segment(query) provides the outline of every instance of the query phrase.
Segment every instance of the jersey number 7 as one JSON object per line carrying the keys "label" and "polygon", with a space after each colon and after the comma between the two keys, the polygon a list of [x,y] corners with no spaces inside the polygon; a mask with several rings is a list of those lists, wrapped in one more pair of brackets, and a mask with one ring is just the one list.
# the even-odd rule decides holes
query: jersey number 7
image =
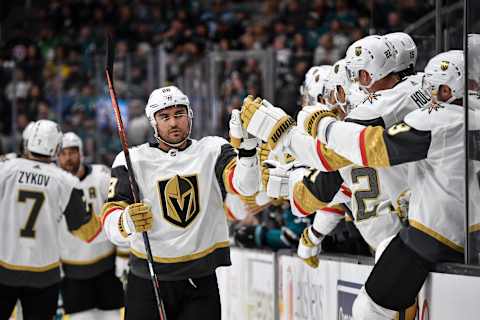
{"label": "jersey number 7", "polygon": [[31,209],[26,223],[24,227],[20,231],[20,236],[28,238],[35,238],[35,233],[34,226],[45,199],[45,195],[41,192],[24,190],[19,190],[18,197],[18,202],[25,202],[29,199],[34,199],[33,205]]}

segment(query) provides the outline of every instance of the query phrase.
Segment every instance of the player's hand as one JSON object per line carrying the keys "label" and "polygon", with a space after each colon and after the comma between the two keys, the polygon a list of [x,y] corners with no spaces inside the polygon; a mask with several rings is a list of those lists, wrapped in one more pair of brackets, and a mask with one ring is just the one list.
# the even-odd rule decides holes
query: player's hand
{"label": "player's hand", "polygon": [[274,198],[288,198],[289,194],[289,171],[293,164],[289,164],[283,165],[277,161],[271,160],[266,160],[262,165],[262,182],[264,186],[268,196]]}
{"label": "player's hand", "polygon": [[312,230],[312,225],[311,227],[306,228],[302,234],[298,247],[297,252],[298,256],[309,266],[313,268],[317,268],[319,264],[319,260],[318,255],[321,249],[320,244],[323,238],[324,237],[317,237]]}
{"label": "player's hand", "polygon": [[141,202],[132,204],[125,208],[119,220],[119,227],[120,231],[123,235],[127,237],[136,232],[146,232],[152,228],[153,218],[151,206],[145,203]]}
{"label": "player's hand", "polygon": [[242,106],[241,115],[242,126],[247,130],[247,132],[267,143],[270,149],[273,150],[284,134],[289,131],[289,129],[295,125],[295,121],[280,108],[274,107],[271,103],[266,100],[262,100],[259,98],[253,99],[253,96],[248,96],[244,101]]}
{"label": "player's hand", "polygon": [[239,149],[251,150],[256,148],[258,140],[254,137],[249,135],[246,129],[242,127],[241,117],[240,114],[240,110],[234,109],[231,113],[231,117],[229,123],[229,128],[230,142],[234,148]]}

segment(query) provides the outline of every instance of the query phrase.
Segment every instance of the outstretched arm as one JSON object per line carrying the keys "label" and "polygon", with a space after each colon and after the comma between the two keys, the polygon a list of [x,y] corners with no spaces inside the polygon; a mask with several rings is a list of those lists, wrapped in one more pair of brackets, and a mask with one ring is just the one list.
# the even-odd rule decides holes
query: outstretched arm
{"label": "outstretched arm", "polygon": [[421,160],[426,158],[431,144],[431,131],[421,131],[411,127],[403,122],[386,129],[380,126],[363,126],[355,123],[335,121],[329,123],[326,130],[325,141],[327,147],[356,164],[364,166],[377,167],[386,167],[408,162]]}

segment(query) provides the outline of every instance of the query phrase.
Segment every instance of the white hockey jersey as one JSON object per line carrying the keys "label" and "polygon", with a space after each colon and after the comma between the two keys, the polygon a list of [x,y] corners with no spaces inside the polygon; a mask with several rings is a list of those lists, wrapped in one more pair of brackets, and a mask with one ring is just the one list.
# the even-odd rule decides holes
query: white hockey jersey
{"label": "white hockey jersey", "polygon": [[2,214],[0,214],[0,223],[3,227],[0,236],[0,283],[22,286],[42,287],[60,280],[59,274],[60,254],[58,239],[58,224],[67,206],[73,189],[79,183],[77,178],[53,165],[21,158],[0,162],[0,202],[2,206]]}
{"label": "white hockey jersey", "polygon": [[460,106],[445,104],[441,104],[413,112],[406,117],[404,121],[408,126],[419,131],[430,132],[431,140],[426,159],[409,164],[409,182],[412,192],[408,213],[410,225],[418,229],[457,251],[462,252],[465,242],[464,183],[465,175],[464,164],[465,158],[463,142],[464,136],[464,109]]}
{"label": "white hockey jersey", "polygon": [[[465,174],[464,167],[465,156],[463,143],[464,139],[464,108],[457,105],[430,103],[426,106],[412,112],[405,117],[404,121],[385,130],[379,127],[365,127],[354,124],[335,125],[331,132],[332,138],[336,137],[337,150],[351,151],[342,153],[351,156],[350,160],[362,165],[363,161],[357,154],[364,152],[376,152],[377,156],[369,158],[369,166],[383,168],[408,162],[408,184],[411,190],[408,215],[411,228],[403,229],[400,235],[405,243],[422,256],[431,261],[444,261],[446,251],[432,240],[433,238],[458,254],[454,257],[450,253],[448,259],[461,259],[465,240],[464,185]],[[365,147],[360,147],[347,140],[364,135]]]}
{"label": "white hockey jersey", "polygon": [[[67,228],[65,217],[60,224],[64,227],[60,229],[60,240],[62,267],[67,277],[80,279],[91,278],[101,273],[114,267],[115,246],[107,239],[103,231],[98,234],[92,242],[87,243],[74,236]],[[78,187],[83,190],[86,203],[88,210],[93,214],[100,215],[103,204],[107,200],[107,196],[110,180],[110,169],[103,165],[95,165],[86,165],[86,176],[80,180]]]}
{"label": "white hockey jersey", "polygon": [[[339,169],[340,174],[345,182],[352,192],[352,211],[356,225],[363,237],[372,248],[376,249],[382,240],[398,233],[402,225],[398,214],[399,210],[397,200],[408,188],[407,179],[408,174],[406,166],[398,166],[392,169],[374,168],[368,167],[368,158],[371,154],[359,152],[363,167],[351,165]],[[413,76],[405,79],[391,89],[378,91],[367,96],[364,101],[351,111],[346,121],[367,125],[389,126],[403,119],[405,115],[418,108],[418,103],[429,103],[429,98],[419,101],[418,96],[424,96],[421,90],[421,76]],[[329,132],[328,147],[340,155],[350,159],[356,155],[351,153],[362,149],[357,147],[363,143],[361,137],[355,141],[355,136],[338,135],[342,141],[341,147],[348,140],[348,144],[356,146],[343,151],[336,143],[336,131],[335,124]],[[335,163],[330,165],[335,168]]]}
{"label": "white hockey jersey", "polygon": [[[229,243],[228,232],[223,200],[227,188],[223,182],[232,178],[232,170],[235,166],[236,153],[227,141],[218,137],[207,137],[198,141],[194,140],[184,151],[172,150],[165,152],[158,148],[147,143],[130,149],[131,160],[140,192],[141,199],[151,205],[153,214],[153,228],[148,232],[155,263],[160,279],[172,280],[203,276],[212,273],[217,266],[230,264],[228,247]],[[128,189],[128,180],[124,156],[121,152],[114,161],[108,202],[104,208],[104,219],[116,207],[123,207],[132,202]],[[138,259],[147,259],[142,236],[138,233],[131,236],[130,251],[134,256],[131,270],[139,276],[148,276],[147,270],[139,266]]]}

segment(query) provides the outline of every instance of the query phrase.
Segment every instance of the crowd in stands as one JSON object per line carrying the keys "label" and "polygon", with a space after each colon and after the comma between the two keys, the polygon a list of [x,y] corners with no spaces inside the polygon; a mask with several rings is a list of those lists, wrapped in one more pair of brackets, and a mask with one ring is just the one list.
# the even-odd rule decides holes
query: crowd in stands
{"label": "crowd in stands", "polygon": [[[312,65],[331,64],[340,58],[350,43],[372,32],[381,33],[399,31],[422,16],[429,8],[425,2],[417,0],[388,1],[384,0],[268,0],[264,1],[220,0],[191,1],[183,0],[157,1],[142,0],[124,1],[104,0],[98,1],[78,0],[74,1],[47,0],[43,1],[16,1],[6,5],[1,16],[0,63],[0,153],[14,151],[22,131],[31,120],[50,119],[60,122],[65,131],[73,130],[84,140],[86,160],[110,164],[121,147],[116,134],[103,74],[105,33],[109,32],[114,36],[116,49],[115,72],[116,88],[127,126],[131,146],[142,143],[150,136],[150,127],[143,114],[143,107],[150,91],[160,84],[158,47],[162,45],[167,73],[161,76],[169,83],[175,83],[187,67],[202,60],[206,53],[216,51],[273,49],[275,60],[275,100],[291,114],[295,115],[299,104],[299,88],[306,72]],[[230,110],[240,107],[243,99],[247,94],[257,95],[262,93],[262,72],[258,61],[253,58],[231,62],[225,62],[217,76],[222,107],[219,116],[222,130],[226,130]]]}

